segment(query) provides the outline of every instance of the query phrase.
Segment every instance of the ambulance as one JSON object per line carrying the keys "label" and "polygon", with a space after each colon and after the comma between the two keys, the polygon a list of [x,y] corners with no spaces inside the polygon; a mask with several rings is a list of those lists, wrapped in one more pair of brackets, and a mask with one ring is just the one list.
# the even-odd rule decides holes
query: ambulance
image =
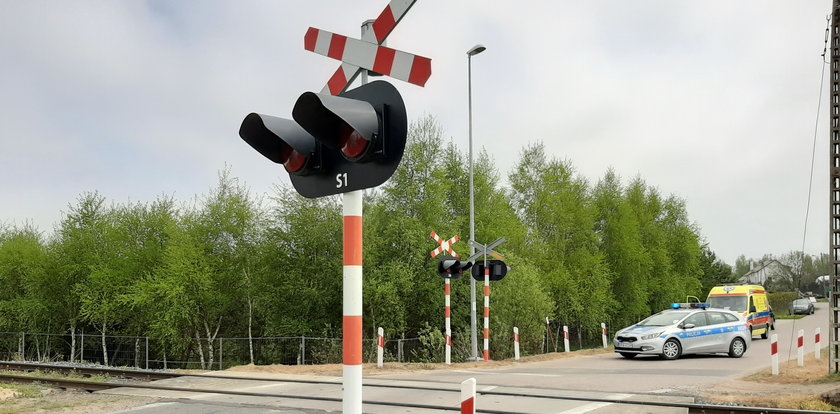
{"label": "ambulance", "polygon": [[740,313],[747,321],[752,335],[760,335],[762,339],[767,339],[769,330],[775,329],[775,322],[773,312],[768,300],[765,288],[758,285],[721,285],[713,287],[710,291],[706,301],[710,308],[726,309]]}

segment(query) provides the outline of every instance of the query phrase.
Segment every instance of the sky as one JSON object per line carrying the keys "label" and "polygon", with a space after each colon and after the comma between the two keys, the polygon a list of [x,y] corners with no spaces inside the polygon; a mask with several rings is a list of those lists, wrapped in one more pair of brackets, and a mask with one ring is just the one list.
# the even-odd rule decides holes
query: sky
{"label": "sky", "polygon": [[[823,88],[822,109],[818,111],[826,19],[832,1],[746,0],[639,0],[635,1],[575,0],[536,1],[418,0],[388,39],[388,47],[432,58],[432,75],[424,88],[391,79],[406,101],[409,121],[433,114],[449,139],[466,153],[468,147],[467,50],[479,42],[488,49],[472,58],[473,131],[475,151],[486,150],[503,177],[513,169],[525,144],[542,142],[550,156],[567,160],[594,185],[610,167],[627,183],[637,176],[664,195],[673,194],[685,200],[689,216],[717,256],[731,265],[740,254],[753,258],[803,249],[811,255],[828,251],[828,84]],[[258,155],[237,136],[242,120],[250,111],[288,117],[296,98],[305,91],[319,91],[339,65],[337,61],[304,50],[303,38],[309,26],[358,38],[362,21],[378,17],[387,0],[314,0],[92,1],[0,0],[0,223],[31,223],[50,234],[79,194],[96,190],[115,203],[150,201],[165,193],[183,201],[208,191],[226,166],[256,194],[271,193],[274,183],[289,183],[285,170]],[[809,172],[815,147],[814,176]]]}

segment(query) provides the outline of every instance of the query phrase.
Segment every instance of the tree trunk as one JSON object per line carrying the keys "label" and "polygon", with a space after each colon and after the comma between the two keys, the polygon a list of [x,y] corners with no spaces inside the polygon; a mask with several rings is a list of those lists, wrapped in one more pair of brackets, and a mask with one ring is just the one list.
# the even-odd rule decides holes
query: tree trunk
{"label": "tree trunk", "polygon": [[76,343],[75,328],[75,324],[71,322],[70,329],[71,343],[70,362],[74,364],[76,357]]}
{"label": "tree trunk", "polygon": [[140,341],[139,337],[135,339],[135,359],[134,357],[135,363],[135,368],[139,368],[139,363],[140,345]]}
{"label": "tree trunk", "polygon": [[202,369],[206,369],[206,365],[204,355],[203,347],[201,342],[200,335],[198,330],[195,330],[195,335],[197,342],[198,349],[200,358],[201,367]]}
{"label": "tree trunk", "polygon": [[109,364],[108,354],[106,340],[106,324],[107,323],[103,322],[101,331],[102,347],[104,363],[105,366],[108,366]]}
{"label": "tree trunk", "polygon": [[254,366],[254,350],[253,345],[252,326],[253,308],[252,299],[250,293],[248,295],[248,309],[249,313],[248,322],[248,338],[249,344],[250,364]]}
{"label": "tree trunk", "polygon": [[213,343],[219,331],[221,323],[222,317],[220,316],[219,320],[216,327],[215,332],[211,335],[209,327],[205,319],[204,325],[207,337],[209,359],[208,364],[211,370],[212,369],[214,357],[214,350]]}

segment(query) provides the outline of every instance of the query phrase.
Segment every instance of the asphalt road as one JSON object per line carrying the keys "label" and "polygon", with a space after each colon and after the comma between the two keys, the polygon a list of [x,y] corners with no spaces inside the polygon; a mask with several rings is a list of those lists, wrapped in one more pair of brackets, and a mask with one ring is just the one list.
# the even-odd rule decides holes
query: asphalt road
{"label": "asphalt road", "polygon": [[[460,382],[471,377],[477,379],[478,389],[514,392],[543,393],[547,395],[630,399],[659,398],[666,400],[694,401],[679,395],[690,395],[705,386],[747,375],[770,367],[770,341],[755,337],[742,358],[737,359],[722,355],[687,356],[677,360],[667,361],[645,356],[627,360],[614,353],[566,358],[549,361],[522,363],[496,369],[442,370],[365,377],[365,382],[443,387],[458,391]],[[294,400],[280,398],[223,396],[211,394],[156,393],[146,390],[119,389],[105,392],[163,397],[165,401],[131,410],[133,414],[233,412],[238,413],[310,413],[341,412],[341,403]],[[576,401],[539,400],[481,395],[477,400],[477,408],[535,413],[597,414],[646,412],[677,413],[687,411],[676,409],[654,409],[625,405]],[[778,320],[774,333],[778,335],[780,363],[796,364],[796,332],[804,328],[806,358],[814,358],[814,329],[820,326],[823,344],[827,346],[829,318],[827,303],[818,303],[816,314],[797,320]],[[341,395],[340,386],[253,382],[228,382],[219,379],[181,378],[165,381],[171,385],[244,390],[248,391],[336,397]],[[457,406],[459,395],[455,392],[400,390],[365,387],[364,400],[394,401]],[[431,413],[436,411],[365,405],[365,413]],[[341,379],[319,377],[338,383]],[[827,350],[823,350],[823,358],[827,358]]]}

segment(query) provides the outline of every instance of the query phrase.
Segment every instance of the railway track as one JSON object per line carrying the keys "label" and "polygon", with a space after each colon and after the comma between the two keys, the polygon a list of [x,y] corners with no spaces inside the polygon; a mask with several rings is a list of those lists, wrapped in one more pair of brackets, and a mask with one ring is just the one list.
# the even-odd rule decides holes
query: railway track
{"label": "railway track", "polygon": [[[207,394],[282,398],[334,402],[341,402],[341,398],[333,397],[240,391],[206,388],[179,387],[153,383],[158,380],[182,377],[196,377],[217,379],[281,383],[326,384],[341,387],[341,382],[298,379],[276,379],[207,374],[181,374],[177,373],[95,367],[83,367],[46,364],[11,362],[0,362],[0,371],[47,371],[88,376],[102,375],[141,380],[143,382],[116,383],[64,378],[45,377],[0,373],[0,382],[23,383],[40,383],[63,389],[71,389],[91,392],[119,388],[129,388]],[[753,413],[779,414],[784,413],[798,414],[817,413],[821,411],[780,409],[759,407],[729,406],[709,404],[617,399],[585,397],[570,395],[553,395],[492,390],[476,390],[479,395],[522,399],[524,408],[528,406],[527,400],[570,400],[591,403],[600,403],[685,409],[690,413],[707,414],[730,414]],[[456,406],[370,400],[364,400],[363,404],[382,406],[450,411],[457,412],[461,410]],[[363,386],[370,387],[460,393],[458,384],[449,383],[450,387],[440,387],[388,384],[379,384],[367,382]],[[478,413],[499,414],[529,414],[529,411],[508,411],[485,409],[477,409]],[[552,389],[546,389],[542,391],[559,391]]]}

